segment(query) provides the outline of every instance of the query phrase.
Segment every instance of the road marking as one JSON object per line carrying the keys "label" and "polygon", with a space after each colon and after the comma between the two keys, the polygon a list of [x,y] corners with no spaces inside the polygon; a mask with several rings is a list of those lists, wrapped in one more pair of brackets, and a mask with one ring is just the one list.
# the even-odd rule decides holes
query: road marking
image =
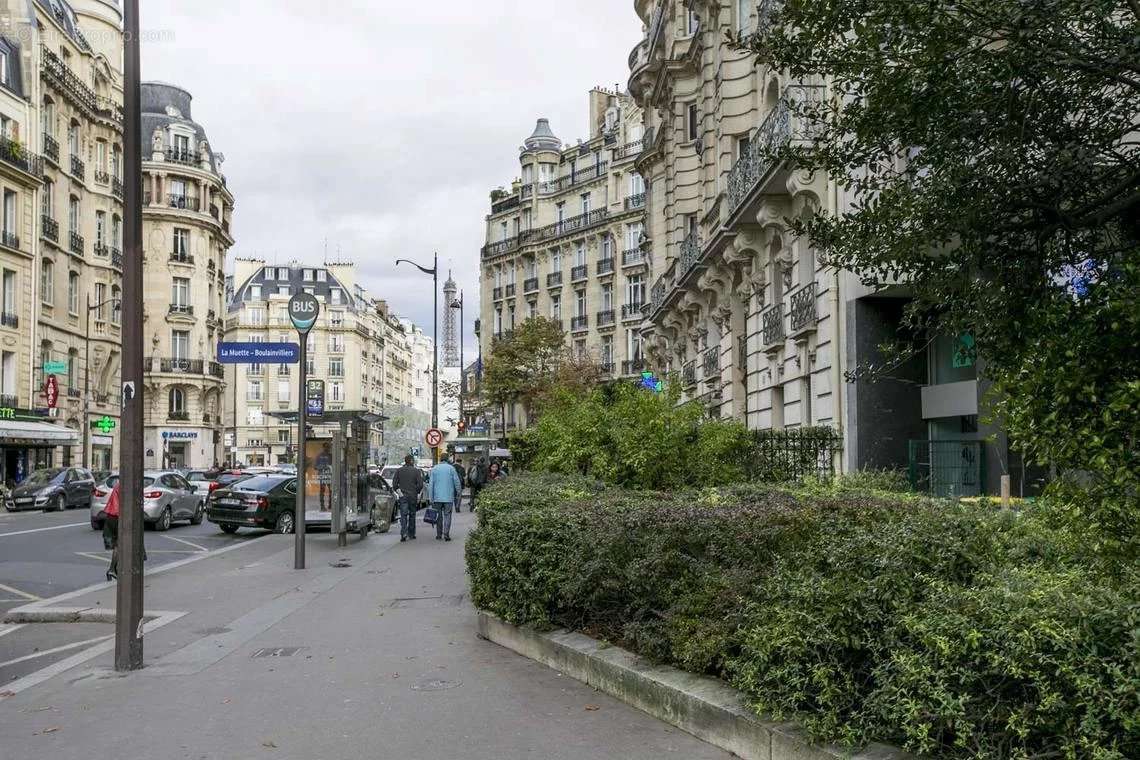
{"label": "road marking", "polygon": [[43,598],[0,583],[0,590],[11,593],[30,601],[39,601]]}
{"label": "road marking", "polygon": [[11,633],[23,627],[24,624],[0,624],[0,637]]}
{"label": "road marking", "polygon": [[105,555],[101,555],[96,553],[82,552],[75,552],[76,555],[83,557],[92,559],[101,562],[108,562],[110,558],[110,551]]}
{"label": "road marking", "polygon": [[208,548],[187,540],[168,535],[164,535],[163,538],[181,543],[195,548],[203,552],[209,551]]}
{"label": "road marking", "polygon": [[113,637],[113,634],[83,641],[75,642],[51,649],[36,652],[32,654],[17,658],[6,662],[0,663],[0,668],[2,668],[42,657],[101,642]]}
{"label": "road marking", "polygon": [[83,526],[90,527],[90,522],[83,522],[58,526],[46,527],[6,533],[0,533],[0,538],[8,536],[14,536],[34,533],[39,532],[56,530]]}

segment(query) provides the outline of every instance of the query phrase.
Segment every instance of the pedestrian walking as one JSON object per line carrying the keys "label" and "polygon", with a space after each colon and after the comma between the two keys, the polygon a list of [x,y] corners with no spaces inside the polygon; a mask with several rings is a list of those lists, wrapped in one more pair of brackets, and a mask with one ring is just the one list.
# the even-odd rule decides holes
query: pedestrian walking
{"label": "pedestrian walking", "polygon": [[110,494],[107,504],[104,509],[103,536],[104,548],[111,551],[110,565],[106,573],[107,582],[117,578],[118,550],[118,528],[120,509],[120,483],[117,481]]}
{"label": "pedestrian walking", "polygon": [[503,479],[504,475],[500,463],[496,461],[493,461],[490,466],[487,477],[488,485]]}
{"label": "pedestrian walking", "polygon": [[468,482],[470,485],[472,495],[471,502],[471,511],[476,512],[479,495],[487,482],[487,469],[485,459],[480,456],[471,467],[468,474]]}
{"label": "pedestrian walking", "polygon": [[414,464],[414,458],[410,454],[404,458],[404,465],[399,468],[394,475],[392,485],[399,495],[400,500],[399,505],[401,542],[416,538],[416,516],[419,498],[424,486],[423,474]]}
{"label": "pedestrian walking", "polygon": [[429,479],[429,486],[433,505],[439,514],[436,524],[436,540],[450,541],[450,530],[452,519],[452,511],[461,488],[461,483],[456,468],[451,462],[449,456],[445,455],[443,459],[432,468]]}
{"label": "pedestrian walking", "polygon": [[457,459],[452,459],[452,464],[455,469],[459,479],[460,485],[457,493],[455,510],[457,513],[461,512],[461,507],[463,499],[463,492],[466,485],[466,476],[464,470]]}

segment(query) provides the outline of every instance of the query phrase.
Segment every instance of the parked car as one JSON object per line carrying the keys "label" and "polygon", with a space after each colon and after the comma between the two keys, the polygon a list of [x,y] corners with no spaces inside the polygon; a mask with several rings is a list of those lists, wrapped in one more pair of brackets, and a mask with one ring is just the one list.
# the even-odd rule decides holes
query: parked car
{"label": "parked car", "polygon": [[[178,471],[157,471],[143,473],[143,511],[145,524],[159,531],[167,531],[175,521],[185,520],[192,525],[199,525],[204,517],[204,503],[193,486]],[[117,473],[104,481],[98,488],[91,509],[91,524],[93,529],[100,530],[105,519],[103,512],[112,490],[119,481]]]}
{"label": "parked car", "polygon": [[5,506],[8,511],[15,511],[23,509],[42,509],[47,512],[76,507],[89,507],[95,490],[95,481],[90,471],[80,468],[50,468],[36,471],[9,492],[5,500]]}
{"label": "parked car", "polygon": [[214,490],[207,499],[206,518],[226,533],[236,533],[240,527],[271,529],[278,533],[288,534],[294,531],[297,481],[296,477],[280,474],[267,474],[244,478]]}
{"label": "parked car", "polygon": [[199,496],[203,499],[203,503],[211,491],[219,487],[216,472],[205,470],[185,470],[182,474],[195,488]]}
{"label": "parked car", "polygon": [[249,479],[256,476],[254,474],[242,471],[223,471],[215,478],[215,482],[219,485],[214,489],[228,487],[244,480]]}
{"label": "parked car", "polygon": [[[421,470],[424,477],[424,485],[419,497],[419,509],[428,506],[430,499],[430,493],[428,489],[428,482],[429,472]],[[400,467],[396,465],[387,465],[381,471],[381,476],[390,489],[394,489],[393,480],[396,472]]]}
{"label": "parked car", "polygon": [[387,516],[389,524],[395,524],[398,520],[398,498],[389,481],[379,474],[370,474],[368,478],[369,494],[372,500],[373,515],[383,514]]}

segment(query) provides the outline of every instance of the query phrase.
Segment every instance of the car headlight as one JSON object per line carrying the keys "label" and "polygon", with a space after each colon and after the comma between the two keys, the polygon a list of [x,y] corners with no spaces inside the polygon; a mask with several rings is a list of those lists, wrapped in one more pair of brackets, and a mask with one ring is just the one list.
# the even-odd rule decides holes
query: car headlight
{"label": "car headlight", "polygon": [[35,499],[36,504],[46,503],[56,492],[53,490],[49,491],[42,491],[37,493]]}

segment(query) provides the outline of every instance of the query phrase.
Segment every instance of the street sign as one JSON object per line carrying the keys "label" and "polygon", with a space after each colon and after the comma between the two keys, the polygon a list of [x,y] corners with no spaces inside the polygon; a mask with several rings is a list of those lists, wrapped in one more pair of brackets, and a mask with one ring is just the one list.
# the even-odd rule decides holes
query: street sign
{"label": "street sign", "polygon": [[306,384],[306,391],[305,395],[306,411],[307,416],[322,417],[324,412],[325,392],[325,384],[323,380],[308,380]]}
{"label": "street sign", "polygon": [[320,306],[318,299],[312,294],[304,292],[293,294],[288,303],[288,314],[293,325],[300,333],[307,333],[314,325],[319,314]]}
{"label": "street sign", "polygon": [[64,374],[67,370],[67,361],[45,361],[43,364],[43,371],[45,375],[57,374]]}
{"label": "street sign", "polygon": [[296,343],[261,343],[223,342],[218,345],[217,359],[220,364],[295,364],[299,362],[300,356],[300,345]]}
{"label": "street sign", "polygon": [[55,374],[48,374],[45,384],[44,394],[46,398],[48,408],[52,409],[56,408],[59,396],[59,390],[57,378]]}
{"label": "street sign", "polygon": [[432,428],[427,431],[425,435],[425,442],[432,448],[436,448],[440,446],[444,439],[443,433],[438,429]]}
{"label": "street sign", "polygon": [[115,429],[117,424],[115,420],[106,415],[91,422],[91,428],[99,431],[105,435],[109,435],[111,431]]}

